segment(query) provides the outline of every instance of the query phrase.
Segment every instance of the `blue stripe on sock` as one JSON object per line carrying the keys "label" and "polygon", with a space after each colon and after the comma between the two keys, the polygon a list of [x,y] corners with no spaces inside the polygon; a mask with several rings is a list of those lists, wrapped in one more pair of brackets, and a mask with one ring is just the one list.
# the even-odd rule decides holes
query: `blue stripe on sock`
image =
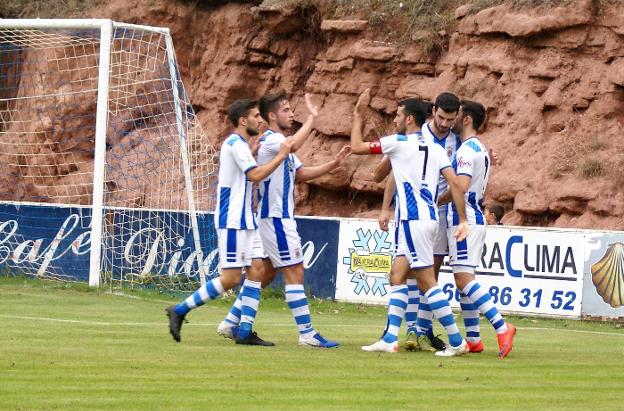
{"label": "blue stripe on sock", "polygon": [[458,347],[462,344],[463,340],[461,334],[457,333],[453,334],[449,334],[448,336],[450,345],[454,347]]}
{"label": "blue stripe on sock", "polygon": [[290,309],[293,309],[302,307],[307,305],[307,300],[306,298],[302,298],[302,299],[294,301],[288,302],[288,305]]}
{"label": "blue stripe on sock", "polygon": [[302,315],[294,318],[297,324],[298,325],[311,323],[311,320],[310,315],[309,315],[305,314],[307,315]]}

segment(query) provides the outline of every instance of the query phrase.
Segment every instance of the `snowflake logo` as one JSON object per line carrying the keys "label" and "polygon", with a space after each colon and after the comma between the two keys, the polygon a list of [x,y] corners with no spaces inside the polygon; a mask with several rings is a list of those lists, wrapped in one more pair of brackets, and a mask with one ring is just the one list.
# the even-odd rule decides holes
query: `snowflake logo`
{"label": "snowflake logo", "polygon": [[[389,284],[388,276],[392,260],[390,253],[392,243],[388,241],[388,232],[377,230],[369,230],[365,231],[360,227],[356,232],[357,238],[352,243],[354,248],[349,248],[349,256],[343,258],[343,264],[348,265],[348,273],[353,275],[350,281],[354,284],[354,292],[358,295],[363,293],[366,295],[370,294],[375,295],[385,296],[388,292],[386,288]],[[370,278],[373,284],[368,283]]]}

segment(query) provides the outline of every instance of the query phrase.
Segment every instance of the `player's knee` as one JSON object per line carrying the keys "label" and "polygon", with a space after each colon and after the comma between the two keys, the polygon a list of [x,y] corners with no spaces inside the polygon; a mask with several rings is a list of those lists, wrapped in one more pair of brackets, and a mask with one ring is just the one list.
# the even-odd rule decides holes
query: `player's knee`
{"label": "player's knee", "polygon": [[221,282],[225,290],[227,290],[232,288],[240,283],[242,279],[242,269],[224,269],[221,276]]}
{"label": "player's knee", "polygon": [[304,271],[303,264],[297,264],[297,265],[289,267],[283,269],[284,276],[287,283],[292,284],[303,284],[304,275]]}
{"label": "player's knee", "polygon": [[455,281],[457,286],[462,291],[468,283],[475,279],[474,272],[474,268],[470,267],[455,266],[453,268]]}

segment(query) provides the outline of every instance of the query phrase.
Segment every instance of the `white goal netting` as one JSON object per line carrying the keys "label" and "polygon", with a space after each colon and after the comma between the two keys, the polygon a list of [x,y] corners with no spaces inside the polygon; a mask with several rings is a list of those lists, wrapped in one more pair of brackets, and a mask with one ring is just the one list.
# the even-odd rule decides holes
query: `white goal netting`
{"label": "white goal netting", "polygon": [[[168,31],[113,23],[108,55],[110,66],[105,77],[108,88],[106,124],[98,120],[98,94],[104,92],[99,75],[103,52],[100,28],[0,28],[0,265],[5,271],[65,280],[85,280],[96,234],[91,231],[97,213],[102,221],[99,270],[101,282],[115,285],[147,285],[185,290],[196,288],[202,272],[209,276],[216,270],[209,252],[215,248],[214,230],[210,229],[212,217],[203,212],[212,211],[218,154],[202,130],[181,82]],[[99,162],[96,141],[98,126],[105,139]],[[102,208],[92,207],[97,189],[101,190]],[[93,185],[99,169],[102,183]]]}

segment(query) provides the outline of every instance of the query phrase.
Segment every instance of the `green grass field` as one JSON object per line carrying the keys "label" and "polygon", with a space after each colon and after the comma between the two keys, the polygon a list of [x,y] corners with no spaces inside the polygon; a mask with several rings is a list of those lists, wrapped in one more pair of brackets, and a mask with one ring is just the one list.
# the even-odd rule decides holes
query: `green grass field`
{"label": "green grass field", "polygon": [[536,409],[585,410],[624,409],[624,330],[612,324],[524,318],[511,318],[518,328],[514,349],[506,360],[498,360],[494,333],[488,323],[481,323],[486,351],[458,358],[440,359],[427,352],[379,354],[361,352],[360,347],[378,338],[385,324],[385,309],[321,301],[312,302],[313,323],[327,337],[342,342],[341,347],[330,351],[297,346],[297,332],[291,315],[283,299],[262,300],[256,328],[261,336],[276,343],[276,347],[238,346],[216,334],[216,327],[233,301],[225,298],[192,312],[182,330],[182,343],[176,343],[169,337],[164,309],[174,298],[146,292],[117,295],[87,290],[85,286],[69,286],[7,277],[0,279],[0,410],[42,410],[109,409],[113,410],[196,409],[256,409],[279,410],[383,409],[454,410]]}

